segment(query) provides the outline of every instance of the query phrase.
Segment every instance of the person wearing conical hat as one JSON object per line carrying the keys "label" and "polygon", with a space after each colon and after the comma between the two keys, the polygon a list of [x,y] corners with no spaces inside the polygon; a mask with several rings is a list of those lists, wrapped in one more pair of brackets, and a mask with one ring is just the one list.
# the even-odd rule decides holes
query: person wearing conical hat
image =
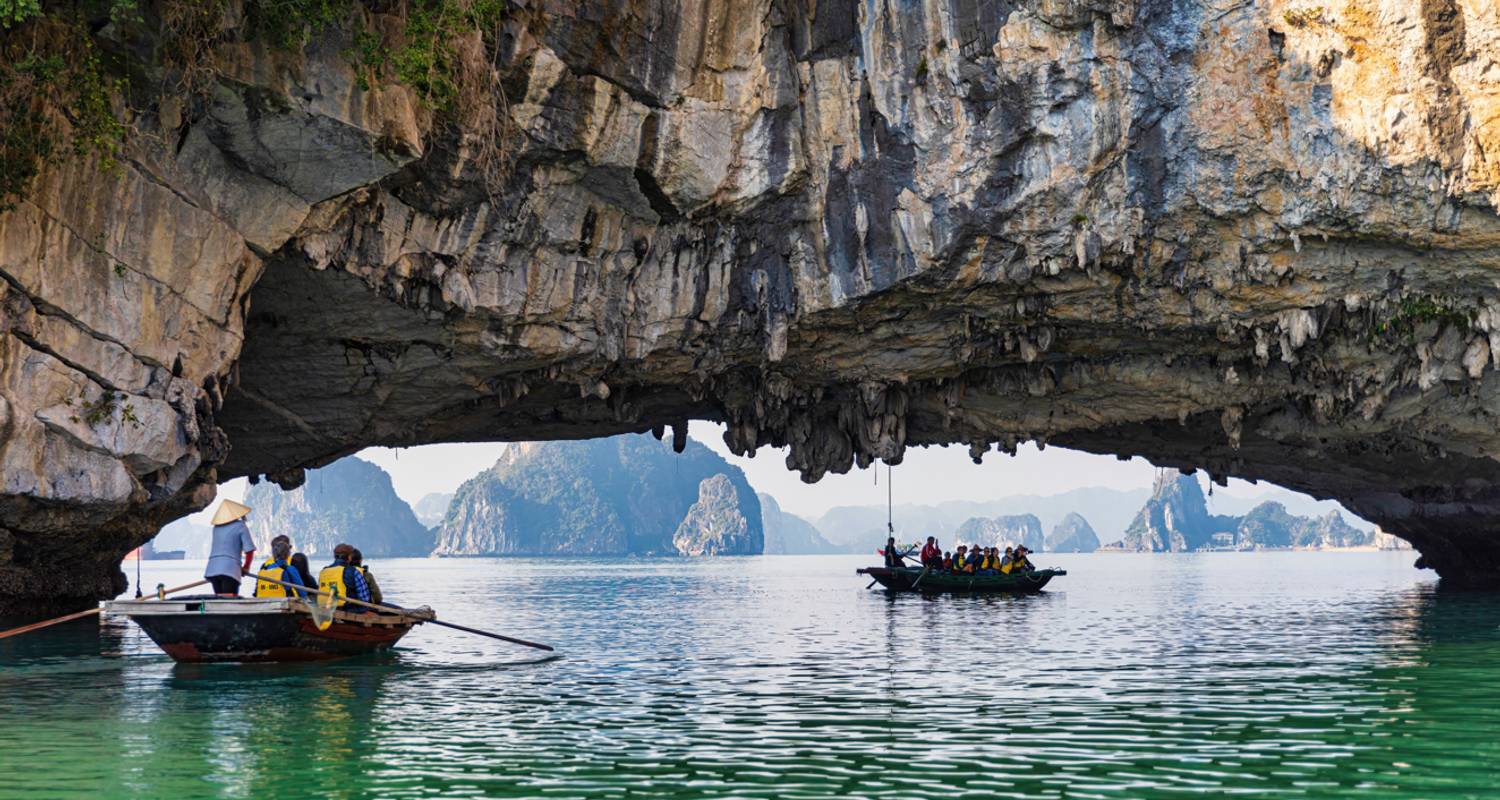
{"label": "person wearing conical hat", "polygon": [[243,504],[227,499],[222,501],[213,518],[212,543],[207,567],[204,574],[213,586],[215,594],[222,596],[238,596],[241,578],[244,572],[249,570],[253,560],[255,546],[245,520],[251,509]]}

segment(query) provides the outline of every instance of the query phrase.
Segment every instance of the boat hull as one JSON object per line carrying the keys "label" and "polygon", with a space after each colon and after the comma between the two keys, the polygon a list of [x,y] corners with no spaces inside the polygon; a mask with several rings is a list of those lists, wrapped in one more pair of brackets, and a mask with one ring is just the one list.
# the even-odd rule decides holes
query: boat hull
{"label": "boat hull", "polygon": [[889,590],[894,591],[929,593],[1034,593],[1040,591],[1055,577],[1067,574],[1065,570],[1051,569],[1012,574],[986,575],[972,575],[930,571],[923,577],[921,568],[894,568],[872,567],[857,570],[857,574],[868,576]]}
{"label": "boat hull", "polygon": [[333,624],[321,631],[300,601],[285,599],[248,599],[187,597],[158,601],[114,601],[106,605],[106,611],[128,615],[167,655],[180,662],[262,662],[313,661],[343,658],[386,650],[400,640],[417,622],[404,617],[370,613],[335,612]]}

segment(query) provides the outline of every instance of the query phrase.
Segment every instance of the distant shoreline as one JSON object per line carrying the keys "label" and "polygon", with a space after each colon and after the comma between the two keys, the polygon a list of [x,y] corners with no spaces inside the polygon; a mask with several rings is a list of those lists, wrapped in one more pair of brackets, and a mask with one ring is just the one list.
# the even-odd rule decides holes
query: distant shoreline
{"label": "distant shoreline", "polygon": [[1415,553],[1413,548],[1383,548],[1373,545],[1359,545],[1347,547],[1326,547],[1310,548],[1288,547],[1263,547],[1251,549],[1219,548],[1206,548],[1183,551],[1157,551],[1102,547],[1093,552],[1123,554],[1142,554],[1165,555],[1211,553],[1231,553],[1250,554],[1283,552],[1330,553],[1372,552]]}

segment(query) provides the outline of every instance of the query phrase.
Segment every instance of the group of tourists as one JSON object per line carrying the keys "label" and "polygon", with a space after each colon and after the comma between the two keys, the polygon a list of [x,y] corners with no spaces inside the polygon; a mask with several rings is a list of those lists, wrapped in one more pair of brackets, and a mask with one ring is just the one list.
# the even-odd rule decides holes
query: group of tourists
{"label": "group of tourists", "polygon": [[[944,552],[935,537],[929,536],[920,552],[920,565],[932,571],[952,572],[957,574],[992,575],[1033,571],[1035,567],[1028,558],[1030,551],[1023,545],[1005,547],[1002,553],[999,547],[987,547],[959,545],[954,552]],[[888,540],[885,550],[886,567],[903,567],[905,555],[899,553],[893,537]]]}
{"label": "group of tourists", "polygon": [[[333,562],[314,576],[305,553],[295,552],[289,536],[279,535],[270,540],[271,554],[259,568],[254,597],[308,597],[313,594],[298,587],[326,592],[339,596],[374,603],[383,603],[383,595],[373,576],[363,562],[362,552],[347,543],[340,543],[333,548]],[[212,547],[205,575],[218,596],[238,597],[242,575],[251,570],[256,546],[245,521],[252,510],[248,507],[235,501],[224,500],[213,518]]]}

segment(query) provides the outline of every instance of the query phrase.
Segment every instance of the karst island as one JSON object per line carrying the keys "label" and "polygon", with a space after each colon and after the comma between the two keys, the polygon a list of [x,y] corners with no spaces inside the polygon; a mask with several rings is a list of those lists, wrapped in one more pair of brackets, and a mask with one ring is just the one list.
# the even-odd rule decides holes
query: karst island
{"label": "karst island", "polygon": [[27,797],[1178,797],[1187,792],[1278,797],[1487,797],[1500,745],[1500,366],[1500,9],[1472,0],[0,0],[0,688],[0,794]]}

